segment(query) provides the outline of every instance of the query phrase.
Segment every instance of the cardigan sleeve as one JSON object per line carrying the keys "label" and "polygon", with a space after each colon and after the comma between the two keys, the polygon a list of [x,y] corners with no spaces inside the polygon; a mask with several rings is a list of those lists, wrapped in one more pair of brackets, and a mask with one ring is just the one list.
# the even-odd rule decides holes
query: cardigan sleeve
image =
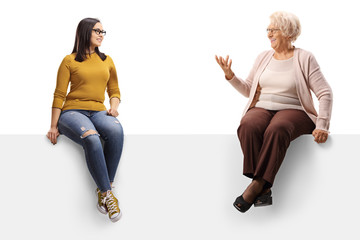
{"label": "cardigan sleeve", "polygon": [[62,109],[64,101],[66,96],[69,83],[70,79],[70,64],[71,58],[70,60],[70,55],[67,55],[63,60],[58,70],[56,86],[54,94],[53,102],[52,107]]}
{"label": "cardigan sleeve", "polygon": [[231,85],[243,95],[246,97],[249,97],[250,95],[250,91],[252,87],[253,82],[257,71],[261,62],[264,58],[266,54],[266,52],[264,52],[260,54],[255,61],[251,70],[247,78],[244,80],[235,76],[230,80],[228,80]]}
{"label": "cardigan sleeve", "polygon": [[106,57],[109,58],[110,68],[110,76],[109,80],[107,84],[107,90],[109,98],[110,99],[116,97],[114,98],[119,98],[120,101],[120,91],[118,85],[118,81],[116,69],[112,59],[108,56]]}
{"label": "cardigan sleeve", "polygon": [[245,81],[240,78],[236,77],[235,74],[231,80],[228,80],[231,85],[238,91],[243,95],[246,97],[249,97],[252,81],[246,81],[250,79],[248,77]]}
{"label": "cardigan sleeve", "polygon": [[332,109],[333,95],[332,90],[330,86],[323,75],[317,62],[314,56],[310,53],[308,61],[309,87],[315,94],[318,99],[319,103],[319,111],[316,122],[316,129],[327,130],[329,129],[330,122]]}

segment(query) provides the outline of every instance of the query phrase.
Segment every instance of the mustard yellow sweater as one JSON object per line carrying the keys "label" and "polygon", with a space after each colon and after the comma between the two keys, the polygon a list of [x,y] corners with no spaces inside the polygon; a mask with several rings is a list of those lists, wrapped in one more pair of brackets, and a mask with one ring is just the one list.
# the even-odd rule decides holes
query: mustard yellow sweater
{"label": "mustard yellow sweater", "polygon": [[[120,99],[120,94],[116,70],[112,59],[108,55],[104,62],[96,53],[87,56],[89,57],[82,62],[75,61],[75,53],[66,56],[63,60],[58,70],[57,81],[52,107],[64,110],[73,109],[78,109],[98,111],[107,110],[103,103],[105,99],[105,90],[107,90],[110,99],[115,97]],[[69,83],[71,83],[70,92],[66,95]]]}

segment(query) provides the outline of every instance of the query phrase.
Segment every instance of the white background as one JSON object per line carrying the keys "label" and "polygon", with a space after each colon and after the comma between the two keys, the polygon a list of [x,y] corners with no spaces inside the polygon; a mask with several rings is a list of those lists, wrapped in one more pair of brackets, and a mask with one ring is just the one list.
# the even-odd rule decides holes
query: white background
{"label": "white background", "polygon": [[86,17],[96,17],[100,19],[108,33],[100,49],[112,57],[117,68],[122,99],[119,118],[127,134],[234,134],[246,103],[248,99],[242,96],[225,81],[222,71],[215,61],[214,55],[229,55],[233,60],[233,70],[239,77],[246,78],[257,55],[264,50],[271,49],[265,30],[269,22],[268,16],[276,10],[285,10],[295,13],[300,19],[303,31],[294,46],[311,51],[317,59],[325,76],[333,89],[334,95],[333,115],[330,129],[332,133],[360,133],[360,128],[358,123],[359,109],[357,105],[360,87],[358,58],[360,51],[358,46],[360,15],[355,1],[316,1],[312,0],[296,1],[282,0],[264,1],[229,1],[196,1],[192,0],[174,1],[157,0],[151,1],[70,1],[66,0],[57,2],[34,0],[1,3],[1,15],[2,31],[0,41],[2,48],[0,101],[1,105],[0,134],[46,134],[50,124],[50,113],[58,66],[65,55],[71,53],[78,21]]}

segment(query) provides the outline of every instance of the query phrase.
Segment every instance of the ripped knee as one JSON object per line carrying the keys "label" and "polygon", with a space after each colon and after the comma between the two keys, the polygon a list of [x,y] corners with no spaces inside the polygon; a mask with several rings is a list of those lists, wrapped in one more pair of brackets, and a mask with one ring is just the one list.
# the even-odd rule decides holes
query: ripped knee
{"label": "ripped knee", "polygon": [[98,135],[99,136],[98,132],[94,130],[92,130],[92,129],[87,131],[82,135],[81,136],[82,139],[90,135]]}

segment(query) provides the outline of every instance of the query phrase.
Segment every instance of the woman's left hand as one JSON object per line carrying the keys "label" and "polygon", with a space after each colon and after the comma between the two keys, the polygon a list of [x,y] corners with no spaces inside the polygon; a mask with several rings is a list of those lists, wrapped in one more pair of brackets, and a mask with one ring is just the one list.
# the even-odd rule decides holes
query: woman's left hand
{"label": "woman's left hand", "polygon": [[324,130],[316,129],[312,132],[312,134],[314,137],[314,141],[318,143],[325,143],[328,137],[328,132]]}
{"label": "woman's left hand", "polygon": [[119,114],[117,110],[115,109],[111,109],[111,108],[107,110],[107,114],[111,116],[117,117]]}

